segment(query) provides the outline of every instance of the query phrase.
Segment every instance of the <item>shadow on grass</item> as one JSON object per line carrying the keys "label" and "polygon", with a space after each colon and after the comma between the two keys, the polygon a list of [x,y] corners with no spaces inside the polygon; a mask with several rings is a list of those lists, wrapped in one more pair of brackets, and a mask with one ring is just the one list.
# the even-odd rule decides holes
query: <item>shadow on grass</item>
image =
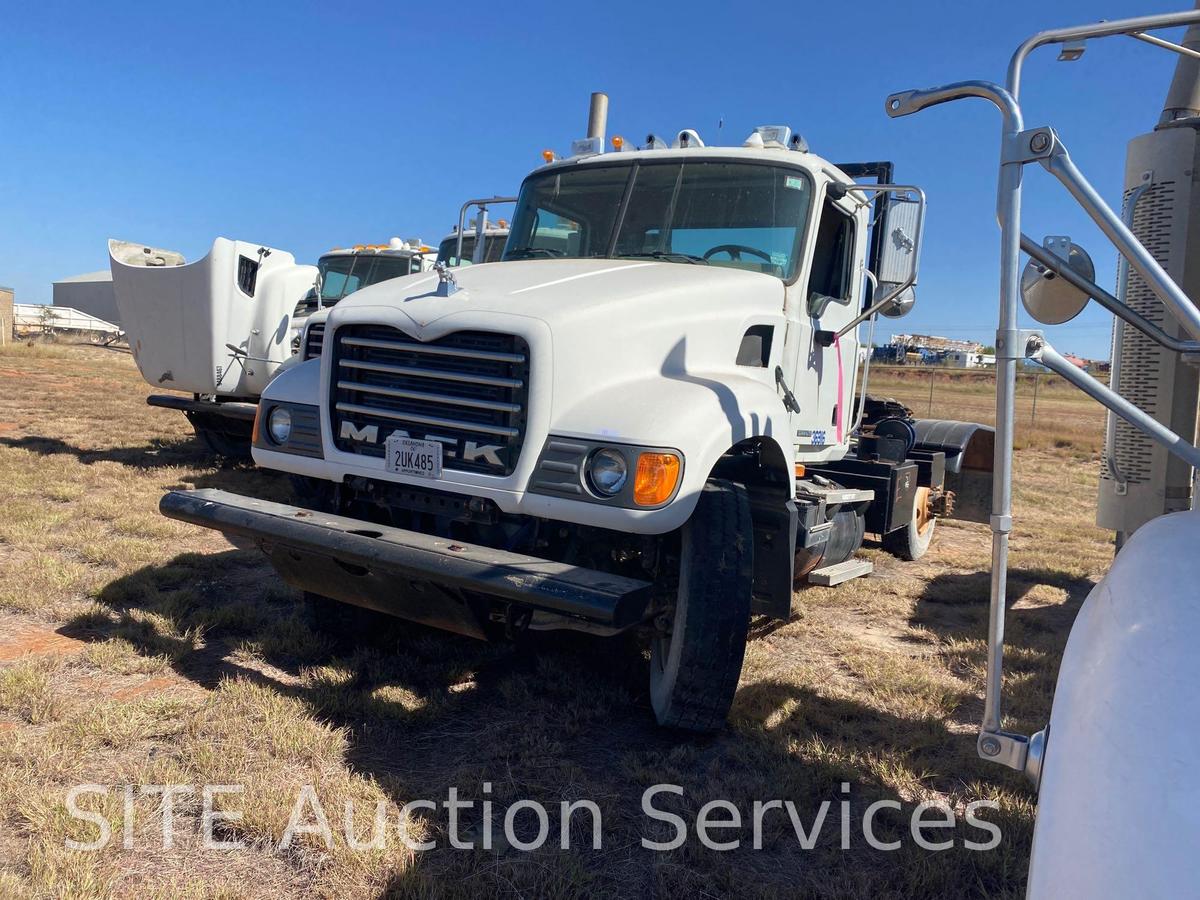
{"label": "shadow on grass", "polygon": [[[439,848],[419,854],[410,870],[387,889],[387,895],[468,897],[499,892],[559,896],[740,895],[752,884],[757,896],[1016,896],[1022,887],[1031,823],[1018,812],[987,811],[983,817],[1000,824],[1006,839],[993,853],[962,851],[962,840],[987,837],[961,821],[946,833],[960,848],[935,856],[914,846],[908,828],[915,800],[900,796],[884,774],[891,765],[954,784],[961,799],[975,799],[965,779],[997,776],[974,756],[974,735],[951,732],[940,719],[907,719],[857,702],[820,695],[802,684],[770,679],[740,690],[726,732],[701,738],[657,728],[648,698],[648,659],[636,641],[567,634],[533,635],[515,645],[494,645],[347,609],[358,630],[348,635],[321,631],[307,602],[281,584],[257,552],[231,551],[211,555],[186,554],[112,582],[98,596],[114,616],[80,618],[61,630],[79,639],[125,638],[144,655],[163,656],[178,674],[212,691],[226,678],[248,679],[301,702],[312,716],[348,730],[348,766],[376,780],[400,806],[415,798],[443,801],[451,787],[476,805],[461,815],[460,837],[479,841],[483,798],[493,802],[498,834],[507,805],[524,798],[540,801],[551,813],[551,841],[532,855],[508,849],[461,851],[448,847],[447,821],[441,808],[425,820]],[[692,830],[701,805],[718,798],[732,801],[742,812],[741,848],[725,854],[703,848]],[[762,850],[753,849],[751,818],[753,801],[792,800],[807,829],[826,800],[831,811],[814,850],[802,850],[786,812],[765,819]],[[680,815],[689,825],[689,843],[666,854],[642,848],[641,839],[668,840],[673,829],[643,813],[643,791],[660,784],[678,785],[684,794],[659,794],[654,807]],[[559,850],[559,802],[592,798],[602,810],[604,851],[592,851],[588,818],[571,821],[571,851]],[[872,850],[862,835],[861,813],[875,800],[896,801],[902,810],[882,809],[874,830],[879,840],[901,840],[898,852]],[[852,811],[852,849],[840,849],[841,802],[849,800]],[[528,841],[535,830],[533,817],[523,817],[516,831]]]}
{"label": "shadow on grass", "polygon": [[150,472],[161,469],[176,468],[198,470],[182,475],[179,485],[170,485],[171,489],[218,488],[240,493],[251,493],[262,499],[284,502],[292,499],[290,481],[284,474],[257,467],[250,461],[236,461],[217,456],[196,436],[173,440],[152,440],[139,447],[124,446],[98,450],[81,448],[57,438],[27,435],[20,438],[0,438],[0,446],[26,450],[45,456],[70,455],[84,465],[111,462]]}
{"label": "shadow on grass", "polygon": [[[1013,568],[1008,575],[1005,629],[1005,727],[1028,735],[1044,727],[1049,720],[1058,669],[1071,627],[1082,605],[1095,584],[1090,580],[1057,570],[1042,568]],[[990,586],[989,572],[966,574],[939,574],[929,581],[919,599],[909,624],[930,629],[950,644],[945,654],[952,669],[962,674],[983,671],[986,666]],[[955,720],[964,725],[977,725],[982,714],[982,700],[973,696],[956,711]],[[1041,587],[1062,591],[1062,598],[1033,598],[1031,593]]]}
{"label": "shadow on grass", "polygon": [[115,462],[128,466],[144,469],[184,466],[213,465],[220,460],[195,436],[173,440],[152,440],[141,446],[123,446],[97,450],[78,447],[62,439],[35,435],[28,435],[18,438],[0,438],[0,446],[31,451],[43,456],[70,455],[86,466],[101,462]]}
{"label": "shadow on grass", "polygon": [[[1061,647],[1083,602],[1094,586],[1094,581],[1056,570],[1041,568],[1013,568],[1008,573],[1006,604],[1009,611],[1007,620],[1013,628],[1005,634],[1010,643],[1019,648],[1025,640],[1040,635],[1047,635]],[[990,572],[964,574],[943,573],[930,578],[917,602],[910,624],[927,628],[947,638],[968,639],[986,636],[990,591]],[[1035,605],[1021,605],[1031,592],[1041,586],[1061,590],[1065,596],[1061,602]]]}

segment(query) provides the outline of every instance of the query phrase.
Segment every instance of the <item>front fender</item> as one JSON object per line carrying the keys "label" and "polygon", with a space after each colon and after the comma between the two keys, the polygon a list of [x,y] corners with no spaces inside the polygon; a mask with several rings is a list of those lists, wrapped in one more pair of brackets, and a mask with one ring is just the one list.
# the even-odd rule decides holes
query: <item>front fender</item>
{"label": "front fender", "polygon": [[565,410],[556,410],[550,433],[557,436],[611,440],[615,443],[668,447],[679,450],[684,457],[683,481],[676,499],[664,509],[639,513],[643,523],[638,532],[662,533],[679,527],[690,517],[706,480],[722,455],[735,445],[752,438],[774,440],[787,464],[790,496],[795,492],[794,446],[789,437],[790,419],[774,385],[767,382],[766,370],[748,370],[765,373],[760,378],[737,373],[694,373],[672,377],[637,378],[611,385],[583,397]]}
{"label": "front fender", "polygon": [[1196,724],[1200,719],[1200,654],[1200,606],[1196,602],[1196,586],[1200,581],[1200,510],[1165,515],[1140,528],[1117,556],[1112,568],[1086,599],[1075,620],[1060,665],[1047,741],[1026,897],[1036,900],[1073,896],[1115,900],[1128,897],[1163,898],[1194,896],[1200,880],[1200,856],[1196,852],[1196,836],[1200,831],[1200,780],[1196,765]]}
{"label": "front fender", "polygon": [[262,393],[261,400],[268,400],[315,405],[319,405],[321,394],[320,358],[295,362],[280,372],[267,386]]}

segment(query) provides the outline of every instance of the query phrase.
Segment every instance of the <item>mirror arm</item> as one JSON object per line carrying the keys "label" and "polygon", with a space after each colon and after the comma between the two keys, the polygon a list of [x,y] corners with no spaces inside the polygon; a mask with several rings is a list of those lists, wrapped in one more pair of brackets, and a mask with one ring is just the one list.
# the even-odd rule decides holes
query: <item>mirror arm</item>
{"label": "mirror arm", "polygon": [[819,346],[831,346],[835,339],[841,338],[890,304],[914,283],[911,277],[867,308],[837,332],[819,330],[814,333],[814,339]]}
{"label": "mirror arm", "polygon": [[1062,259],[1022,233],[1020,242],[1021,250],[1037,262],[1095,300],[1110,312],[1137,328],[1161,345],[1175,352],[1185,353],[1200,351],[1200,341],[1182,341],[1172,337],[1156,325],[1073,269]]}

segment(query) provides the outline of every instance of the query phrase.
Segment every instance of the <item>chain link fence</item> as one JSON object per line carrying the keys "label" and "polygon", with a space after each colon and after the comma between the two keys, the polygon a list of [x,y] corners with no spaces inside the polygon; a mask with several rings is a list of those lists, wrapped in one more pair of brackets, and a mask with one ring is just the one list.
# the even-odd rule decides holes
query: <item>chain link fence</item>
{"label": "chain link fence", "polygon": [[[912,410],[915,417],[971,421],[995,425],[995,370],[918,366],[888,366],[875,363],[870,368],[869,394],[894,398]],[[1017,375],[1015,405],[1018,446],[1072,447],[1096,453],[1102,445],[1107,411],[1059,376],[1043,371],[1023,371]],[[1093,376],[1106,383],[1107,374]]]}

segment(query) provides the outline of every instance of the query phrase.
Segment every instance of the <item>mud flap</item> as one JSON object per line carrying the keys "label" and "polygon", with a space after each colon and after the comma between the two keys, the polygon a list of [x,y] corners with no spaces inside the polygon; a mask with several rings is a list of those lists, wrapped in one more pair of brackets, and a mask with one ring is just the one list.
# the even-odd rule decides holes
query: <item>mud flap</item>
{"label": "mud flap", "polygon": [[992,427],[976,423],[941,420],[920,419],[913,422],[917,437],[916,450],[940,451],[945,454],[945,474],[944,487],[955,495],[951,518],[987,524],[991,510],[995,433]]}

